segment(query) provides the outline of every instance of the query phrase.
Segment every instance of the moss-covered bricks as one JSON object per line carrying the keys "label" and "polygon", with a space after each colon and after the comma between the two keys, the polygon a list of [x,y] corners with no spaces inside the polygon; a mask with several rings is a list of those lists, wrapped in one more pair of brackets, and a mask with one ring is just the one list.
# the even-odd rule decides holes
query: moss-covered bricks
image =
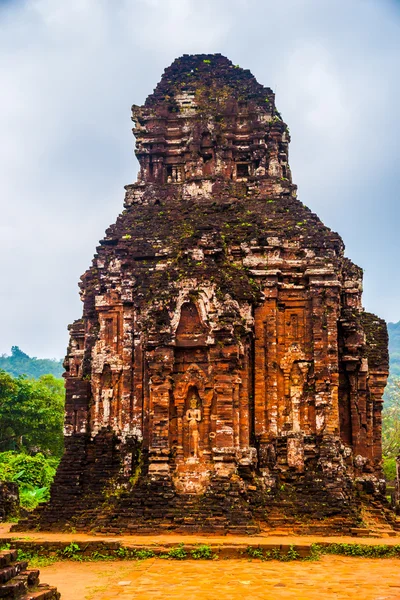
{"label": "moss-covered bricks", "polygon": [[181,56],[164,72],[161,82],[143,105],[132,109],[140,172],[136,183],[126,187],[125,208],[101,241],[91,267],[82,277],[83,318],[70,327],[71,338],[66,359],[66,452],[53,485],[51,501],[37,517],[41,528],[93,528],[103,531],[152,531],[158,529],[255,532],[262,521],[271,526],[316,521],[343,531],[357,524],[356,488],[379,496],[381,469],[381,399],[388,371],[386,326],[381,320],[364,312],[361,303],[362,271],[344,256],[343,240],[297,199],[288,162],[289,131],[276,108],[274,93],[221,55]]}

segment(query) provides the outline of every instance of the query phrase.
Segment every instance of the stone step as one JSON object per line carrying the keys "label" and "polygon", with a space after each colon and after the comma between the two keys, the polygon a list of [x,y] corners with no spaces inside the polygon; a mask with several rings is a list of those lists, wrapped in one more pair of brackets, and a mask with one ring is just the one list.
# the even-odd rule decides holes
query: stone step
{"label": "stone step", "polygon": [[9,565],[17,559],[17,550],[2,550],[4,551],[0,551],[0,568],[3,568]]}
{"label": "stone step", "polygon": [[26,569],[21,575],[27,576],[27,582],[29,587],[34,587],[39,585],[39,579],[40,571],[37,569]]}
{"label": "stone step", "polygon": [[379,537],[383,536],[386,537],[395,537],[397,536],[397,532],[395,530],[391,529],[372,529],[371,533],[374,534],[379,534]]}
{"label": "stone step", "polygon": [[15,577],[4,584],[0,584],[0,598],[10,600],[19,599],[22,595],[26,593],[28,589],[27,580],[28,579]]}
{"label": "stone step", "polygon": [[369,537],[371,532],[372,531],[368,528],[351,528],[350,530],[350,534],[353,536]]}
{"label": "stone step", "polygon": [[267,533],[278,537],[283,537],[290,536],[292,532],[288,530],[278,529],[280,530],[270,529],[262,529],[263,533]]}
{"label": "stone step", "polygon": [[28,563],[27,561],[23,561],[19,562],[15,562],[4,568],[0,570],[0,586],[10,581],[27,569]]}
{"label": "stone step", "polygon": [[28,561],[17,561],[17,550],[7,550],[0,553],[1,566],[0,569],[0,600],[58,600],[60,596],[55,588],[46,584],[39,585],[39,569],[27,569]]}
{"label": "stone step", "polygon": [[22,600],[57,600],[60,598],[60,594],[57,592],[57,588],[50,586],[46,584],[40,584],[34,591],[30,591],[19,599]]}

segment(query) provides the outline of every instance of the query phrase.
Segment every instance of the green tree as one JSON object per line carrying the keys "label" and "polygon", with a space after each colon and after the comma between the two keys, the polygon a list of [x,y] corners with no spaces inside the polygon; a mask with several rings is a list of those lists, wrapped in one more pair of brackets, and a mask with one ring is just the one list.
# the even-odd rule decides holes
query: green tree
{"label": "green tree", "polygon": [[57,467],[59,463],[59,458],[53,457],[46,457],[40,452],[33,456],[23,453],[18,453],[10,451],[0,453],[0,481],[8,481],[17,483],[19,488],[20,504],[26,509],[31,510],[35,508],[38,503],[47,501],[49,499],[50,487],[56,472]]}
{"label": "green tree", "polygon": [[20,377],[14,378],[0,370],[0,451],[13,450],[31,453],[42,452],[56,456],[61,456],[63,448],[64,388],[63,381],[51,375],[43,375],[37,380]]}
{"label": "green tree", "polygon": [[382,416],[382,436],[383,466],[386,479],[390,480],[395,478],[395,459],[400,453],[400,378],[392,376],[389,380],[385,393],[385,401]]}

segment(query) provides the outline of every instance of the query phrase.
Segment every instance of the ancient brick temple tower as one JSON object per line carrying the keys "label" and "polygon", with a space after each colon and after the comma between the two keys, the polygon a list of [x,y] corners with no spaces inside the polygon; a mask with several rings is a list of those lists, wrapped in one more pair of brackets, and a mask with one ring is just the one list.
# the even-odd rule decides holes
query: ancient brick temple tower
{"label": "ancient brick temple tower", "polygon": [[100,243],[91,268],[82,277],[83,318],[70,327],[71,338],[65,363],[67,396],[65,430],[66,451],[52,490],[52,500],[41,512],[41,527],[58,527],[66,523],[112,531],[174,527],[190,529],[255,531],[259,522],[277,523],[281,517],[299,523],[331,518],[336,527],[355,522],[355,482],[376,494],[381,473],[381,406],[388,370],[386,323],[361,308],[362,270],[345,257],[343,242],[297,199],[288,161],[289,131],[276,108],[273,92],[259,84],[249,71],[239,68],[221,55],[184,56],[167,68],[158,86],[143,105],[131,108],[140,170],[136,184],[126,186],[125,209]]}

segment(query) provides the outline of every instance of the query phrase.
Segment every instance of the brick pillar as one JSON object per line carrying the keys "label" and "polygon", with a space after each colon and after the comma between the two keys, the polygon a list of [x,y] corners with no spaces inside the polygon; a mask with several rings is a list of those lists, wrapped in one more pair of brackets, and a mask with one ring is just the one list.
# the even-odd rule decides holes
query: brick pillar
{"label": "brick pillar", "polygon": [[169,409],[171,384],[168,379],[161,383],[156,380],[151,380],[150,391],[150,428],[149,465],[149,473],[169,473],[169,456],[170,452],[169,443]]}
{"label": "brick pillar", "polygon": [[250,414],[249,403],[251,400],[251,389],[249,384],[250,370],[249,350],[246,347],[244,359],[244,367],[240,374],[241,378],[241,384],[239,388],[239,446],[246,449],[250,443]]}
{"label": "brick pillar", "polygon": [[144,425],[143,421],[144,409],[144,381],[143,383],[144,357],[143,348],[140,337],[140,333],[136,333],[133,337],[132,343],[133,347],[132,357],[133,361],[132,399],[130,410],[131,416],[131,421],[130,430],[135,431],[142,437],[144,433]]}
{"label": "brick pillar", "polygon": [[176,451],[176,455],[177,459],[183,459],[184,455],[183,444],[183,430],[184,408],[184,400],[178,404],[176,401],[177,419],[177,432],[178,442]]}
{"label": "brick pillar", "polygon": [[338,385],[339,380],[338,359],[337,326],[338,316],[335,308],[339,303],[339,282],[332,279],[333,273],[327,269],[319,269],[306,272],[309,276],[312,311],[312,326],[313,334],[315,387],[316,431],[317,435],[339,435]]}
{"label": "brick pillar", "polygon": [[217,415],[215,445],[213,449],[213,458],[217,474],[223,475],[227,475],[235,470],[235,454],[234,439],[233,416],[233,396],[234,388],[231,375],[218,375],[215,377],[216,411]]}
{"label": "brick pillar", "polygon": [[255,435],[266,442],[270,435],[276,436],[278,432],[277,366],[277,275],[273,274],[268,277],[264,291],[266,299],[263,305],[255,309],[255,350],[254,365],[255,381],[254,385]]}
{"label": "brick pillar", "polygon": [[388,375],[387,371],[374,371],[370,372],[369,387],[373,404],[373,438],[372,459],[378,476],[381,475],[382,465],[382,419],[383,395]]}

